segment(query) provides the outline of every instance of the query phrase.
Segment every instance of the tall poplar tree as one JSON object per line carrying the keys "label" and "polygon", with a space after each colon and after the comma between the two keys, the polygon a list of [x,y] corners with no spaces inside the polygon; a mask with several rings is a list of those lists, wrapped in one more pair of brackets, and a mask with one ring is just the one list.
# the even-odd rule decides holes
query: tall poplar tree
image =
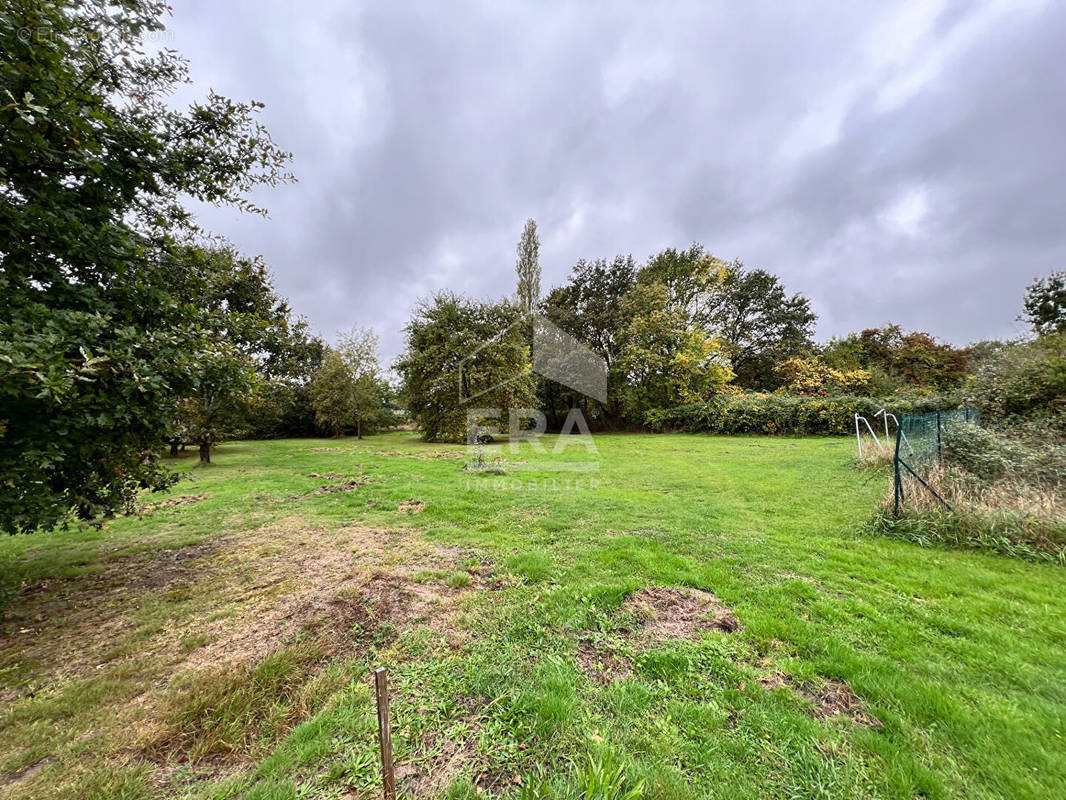
{"label": "tall poplar tree", "polygon": [[517,255],[516,270],[518,278],[517,295],[519,306],[525,313],[530,313],[535,309],[540,297],[541,285],[541,269],[539,263],[539,242],[536,223],[534,219],[528,219],[517,247]]}

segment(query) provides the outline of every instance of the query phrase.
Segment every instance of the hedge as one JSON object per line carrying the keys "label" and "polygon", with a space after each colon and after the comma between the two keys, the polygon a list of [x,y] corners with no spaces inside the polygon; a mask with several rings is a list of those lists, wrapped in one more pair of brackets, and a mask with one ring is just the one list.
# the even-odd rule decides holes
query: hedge
{"label": "hedge", "polygon": [[943,396],[899,396],[888,398],[874,398],[858,396],[837,396],[815,397],[768,394],[723,395],[706,402],[691,404],[665,409],[653,409],[646,415],[645,424],[654,431],[678,431],[729,434],[807,435],[813,434],[836,435],[854,433],[854,413],[865,415],[874,424],[873,415],[883,407],[895,415],[921,413],[958,407],[959,398]]}

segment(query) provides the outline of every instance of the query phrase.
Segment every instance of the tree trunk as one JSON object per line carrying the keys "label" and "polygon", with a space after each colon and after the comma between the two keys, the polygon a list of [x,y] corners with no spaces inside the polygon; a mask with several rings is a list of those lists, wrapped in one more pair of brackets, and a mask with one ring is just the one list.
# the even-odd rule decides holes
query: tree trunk
{"label": "tree trunk", "polygon": [[177,457],[180,440],[178,439],[171,439],[170,442],[170,457]]}
{"label": "tree trunk", "polygon": [[361,431],[361,418],[357,418],[357,439],[362,441],[363,437]]}
{"label": "tree trunk", "polygon": [[199,453],[200,465],[206,465],[210,464],[210,444],[201,443],[199,446]]}

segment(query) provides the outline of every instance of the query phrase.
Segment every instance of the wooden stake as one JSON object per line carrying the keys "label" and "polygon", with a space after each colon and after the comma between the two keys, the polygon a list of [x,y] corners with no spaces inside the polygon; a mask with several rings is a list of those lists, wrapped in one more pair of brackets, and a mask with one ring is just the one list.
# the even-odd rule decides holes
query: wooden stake
{"label": "wooden stake", "polygon": [[391,737],[388,684],[386,671],[384,667],[378,667],[374,673],[376,694],[382,769],[383,793],[385,800],[395,800],[396,796]]}

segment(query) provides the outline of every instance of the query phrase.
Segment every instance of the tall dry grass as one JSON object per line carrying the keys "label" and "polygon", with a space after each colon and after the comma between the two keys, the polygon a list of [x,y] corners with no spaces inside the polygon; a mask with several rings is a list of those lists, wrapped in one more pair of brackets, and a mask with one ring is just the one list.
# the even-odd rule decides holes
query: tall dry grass
{"label": "tall dry grass", "polygon": [[895,505],[894,484],[890,482],[871,526],[878,532],[925,546],[940,544],[969,549],[978,549],[1038,561],[1066,564],[1066,494],[1062,486],[1044,481],[1035,482],[1021,474],[1005,474],[992,481],[981,480],[957,464],[933,468],[921,476],[928,488],[904,470],[902,474],[903,496],[899,518],[894,515]]}

